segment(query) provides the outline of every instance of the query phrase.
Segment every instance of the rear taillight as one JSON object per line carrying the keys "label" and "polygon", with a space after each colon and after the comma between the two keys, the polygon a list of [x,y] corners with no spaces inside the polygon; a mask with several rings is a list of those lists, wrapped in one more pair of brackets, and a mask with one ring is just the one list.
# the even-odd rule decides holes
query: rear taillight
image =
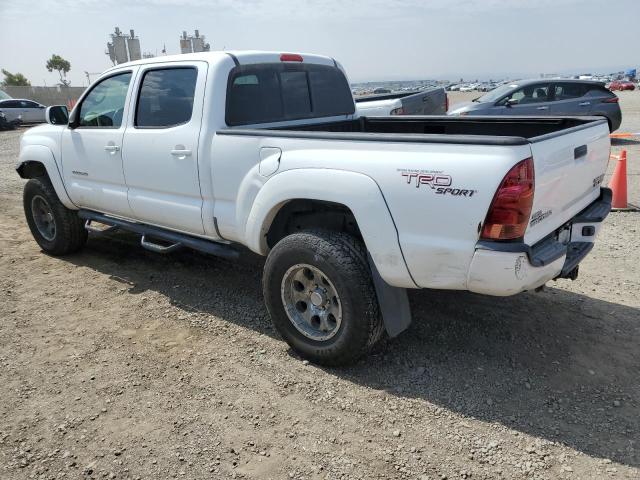
{"label": "rear taillight", "polygon": [[602,100],[602,103],[619,103],[619,97],[615,96],[613,97],[612,97]]}
{"label": "rear taillight", "polygon": [[402,115],[404,114],[404,110],[401,106],[400,108],[397,108],[390,111],[390,115]]}
{"label": "rear taillight", "polygon": [[280,55],[280,61],[285,62],[303,62],[303,57],[298,54],[294,54],[284,53]]}
{"label": "rear taillight", "polygon": [[534,194],[534,164],[532,158],[527,158],[514,166],[504,178],[494,197],[483,226],[481,238],[488,240],[510,240],[523,237],[530,218]]}

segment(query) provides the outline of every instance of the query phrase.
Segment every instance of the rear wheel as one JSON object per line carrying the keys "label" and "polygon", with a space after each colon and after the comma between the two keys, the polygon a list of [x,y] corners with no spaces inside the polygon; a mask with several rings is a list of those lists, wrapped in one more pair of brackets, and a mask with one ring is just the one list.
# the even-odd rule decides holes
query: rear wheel
{"label": "rear wheel", "polygon": [[324,231],[308,231],[287,236],[278,243],[270,253],[265,265],[263,280],[264,298],[274,326],[291,347],[303,357],[318,364],[331,365],[341,365],[352,363],[371,349],[382,336],[384,331],[369,267],[366,258],[366,250],[362,242],[345,233]]}
{"label": "rear wheel", "polygon": [[43,251],[52,255],[62,255],[76,252],[83,247],[87,239],[87,232],[76,212],[65,207],[60,201],[48,178],[44,177],[29,179],[24,188],[23,203],[26,219],[29,227],[34,238]]}

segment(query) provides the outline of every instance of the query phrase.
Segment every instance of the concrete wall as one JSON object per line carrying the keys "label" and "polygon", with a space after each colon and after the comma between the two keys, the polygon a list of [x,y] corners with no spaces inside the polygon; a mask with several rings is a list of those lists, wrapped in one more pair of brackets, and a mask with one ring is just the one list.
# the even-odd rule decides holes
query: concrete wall
{"label": "concrete wall", "polygon": [[8,86],[0,88],[13,98],[30,99],[47,106],[54,105],[67,105],[70,101],[75,102],[85,90],[85,87],[29,87]]}

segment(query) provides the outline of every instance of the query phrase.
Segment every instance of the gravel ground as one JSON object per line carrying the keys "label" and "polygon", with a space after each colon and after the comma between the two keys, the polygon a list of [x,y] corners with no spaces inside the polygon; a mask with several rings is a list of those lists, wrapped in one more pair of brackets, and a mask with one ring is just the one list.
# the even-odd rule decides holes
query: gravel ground
{"label": "gravel ground", "polygon": [[[22,217],[21,181],[13,170],[20,132],[0,132],[0,416],[0,478],[258,478],[563,479],[640,478],[640,238],[638,213],[614,213],[609,217],[592,254],[583,262],[578,280],[552,282],[545,291],[501,299],[457,292],[415,291],[410,294],[415,319],[410,329],[350,369],[323,369],[299,360],[272,330],[260,295],[261,259],[248,253],[238,264],[185,251],[163,257],[141,250],[135,237],[123,233],[90,239],[83,253],[63,258],[45,256],[33,241]],[[640,142],[619,140],[613,150],[629,150],[630,200],[640,205]],[[624,116],[622,131],[640,131],[640,92],[621,93]]]}

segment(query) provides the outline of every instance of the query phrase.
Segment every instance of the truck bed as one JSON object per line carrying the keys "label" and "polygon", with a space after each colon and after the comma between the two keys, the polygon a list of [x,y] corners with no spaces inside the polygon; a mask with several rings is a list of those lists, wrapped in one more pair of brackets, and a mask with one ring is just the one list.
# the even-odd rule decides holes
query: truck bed
{"label": "truck bed", "polygon": [[277,137],[372,141],[501,145],[519,145],[551,138],[566,133],[580,130],[607,121],[601,117],[506,117],[502,116],[488,117],[460,117],[438,116],[429,117],[417,116],[390,116],[388,117],[363,117],[353,120],[256,129],[235,128],[223,130],[217,133],[241,135],[265,135]]}
{"label": "truck bed", "polygon": [[[364,117],[351,121],[321,122],[263,128],[217,130],[216,141],[223,151],[242,148],[250,152],[264,147],[280,151],[278,174],[267,183],[301,174],[310,175],[321,167],[324,172],[348,171],[373,180],[384,196],[386,204],[397,228],[400,245],[414,283],[423,288],[466,289],[470,262],[495,193],[508,172],[518,163],[530,158],[534,161],[535,192],[531,209],[531,221],[521,239],[504,241],[532,247],[549,235],[553,235],[600,196],[600,188],[609,155],[609,132],[606,119],[598,117],[466,117]],[[340,189],[342,202],[350,193],[348,183],[336,187],[330,175],[324,181],[326,188]],[[216,187],[221,196],[234,194],[241,187],[231,185],[225,180]],[[441,185],[434,185],[433,175],[442,175]],[[248,162],[255,168],[255,156],[248,156]],[[289,187],[296,185],[295,180],[287,180]],[[425,176],[422,184],[416,179],[421,175]]]}

